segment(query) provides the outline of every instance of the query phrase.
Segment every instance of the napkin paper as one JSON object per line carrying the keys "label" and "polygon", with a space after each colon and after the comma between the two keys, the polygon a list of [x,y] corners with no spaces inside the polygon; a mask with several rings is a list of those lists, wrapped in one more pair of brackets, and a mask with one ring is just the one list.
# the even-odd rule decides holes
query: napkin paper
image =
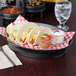
{"label": "napkin paper", "polygon": [[[3,69],[15,66],[22,65],[22,64],[18,58],[12,50],[6,45],[5,45],[1,48],[4,50],[0,50],[0,69]],[[9,60],[9,58],[10,58],[10,59]],[[11,63],[11,61],[12,61],[12,62]]]}

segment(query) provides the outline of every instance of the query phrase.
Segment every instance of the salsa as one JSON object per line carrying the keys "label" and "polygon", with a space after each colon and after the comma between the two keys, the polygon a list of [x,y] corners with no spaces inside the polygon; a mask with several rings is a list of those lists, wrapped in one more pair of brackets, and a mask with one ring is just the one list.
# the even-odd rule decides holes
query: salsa
{"label": "salsa", "polygon": [[53,44],[49,41],[51,40],[44,40],[40,42],[40,47],[43,48],[48,48]]}
{"label": "salsa", "polygon": [[12,7],[13,8],[7,7],[9,8],[5,8],[1,11],[8,14],[18,14],[22,12],[22,10],[18,8]]}

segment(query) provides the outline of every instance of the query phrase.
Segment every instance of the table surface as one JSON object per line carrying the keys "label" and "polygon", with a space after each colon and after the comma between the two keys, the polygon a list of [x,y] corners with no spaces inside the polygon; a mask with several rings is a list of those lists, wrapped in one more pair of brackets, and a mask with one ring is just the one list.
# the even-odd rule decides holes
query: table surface
{"label": "table surface", "polygon": [[[3,76],[76,76],[76,42],[75,38],[76,40],[76,34],[73,39],[73,44],[67,49],[68,51],[68,53],[64,56],[60,58],[56,59],[35,59],[29,58],[16,54],[23,64],[24,65],[13,67],[14,68],[3,69],[5,70],[0,70],[0,75]],[[39,16],[35,16],[32,18],[26,18],[30,21],[45,23],[50,24],[55,26],[59,24],[58,23],[55,17],[54,12],[50,10],[46,10],[44,13],[44,16],[42,20],[41,20]],[[73,4],[72,13],[70,18],[66,24],[69,26],[71,32],[72,31],[76,31],[76,19],[75,21],[76,17],[76,0],[71,0]],[[2,37],[1,35],[0,38],[0,46],[5,45],[6,43],[6,42]]]}

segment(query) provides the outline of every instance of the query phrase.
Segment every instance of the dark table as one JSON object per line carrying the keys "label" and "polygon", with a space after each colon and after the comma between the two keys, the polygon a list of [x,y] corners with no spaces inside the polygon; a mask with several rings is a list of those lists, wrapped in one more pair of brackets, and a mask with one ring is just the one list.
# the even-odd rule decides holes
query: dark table
{"label": "dark table", "polygon": [[[43,60],[39,59],[35,59],[29,58],[16,54],[23,64],[22,66],[17,66],[15,67],[2,70],[0,70],[0,76],[76,76],[76,34],[73,39],[73,44],[67,49],[68,51],[68,53],[64,56],[60,58],[56,59],[41,59]],[[54,11],[53,13],[51,10],[47,10],[44,12],[44,16],[43,21],[42,19],[41,21],[39,16],[35,16],[32,18],[26,18],[30,21],[45,23],[49,24],[54,25],[56,26],[58,23],[54,15]],[[71,0],[73,4],[72,13],[71,17],[70,18],[66,24],[70,27],[70,31],[75,31],[76,29],[76,0]],[[2,37],[1,35],[0,37],[0,46],[4,45],[5,43],[6,45],[6,42]]]}

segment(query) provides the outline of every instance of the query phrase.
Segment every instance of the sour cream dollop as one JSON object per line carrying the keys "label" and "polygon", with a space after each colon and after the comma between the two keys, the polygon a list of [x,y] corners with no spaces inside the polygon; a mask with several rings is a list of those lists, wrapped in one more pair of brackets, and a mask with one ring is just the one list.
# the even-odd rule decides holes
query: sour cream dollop
{"label": "sour cream dollop", "polygon": [[53,40],[51,40],[55,43],[59,44],[64,42],[64,38],[66,35],[64,31],[60,30],[54,30]]}

